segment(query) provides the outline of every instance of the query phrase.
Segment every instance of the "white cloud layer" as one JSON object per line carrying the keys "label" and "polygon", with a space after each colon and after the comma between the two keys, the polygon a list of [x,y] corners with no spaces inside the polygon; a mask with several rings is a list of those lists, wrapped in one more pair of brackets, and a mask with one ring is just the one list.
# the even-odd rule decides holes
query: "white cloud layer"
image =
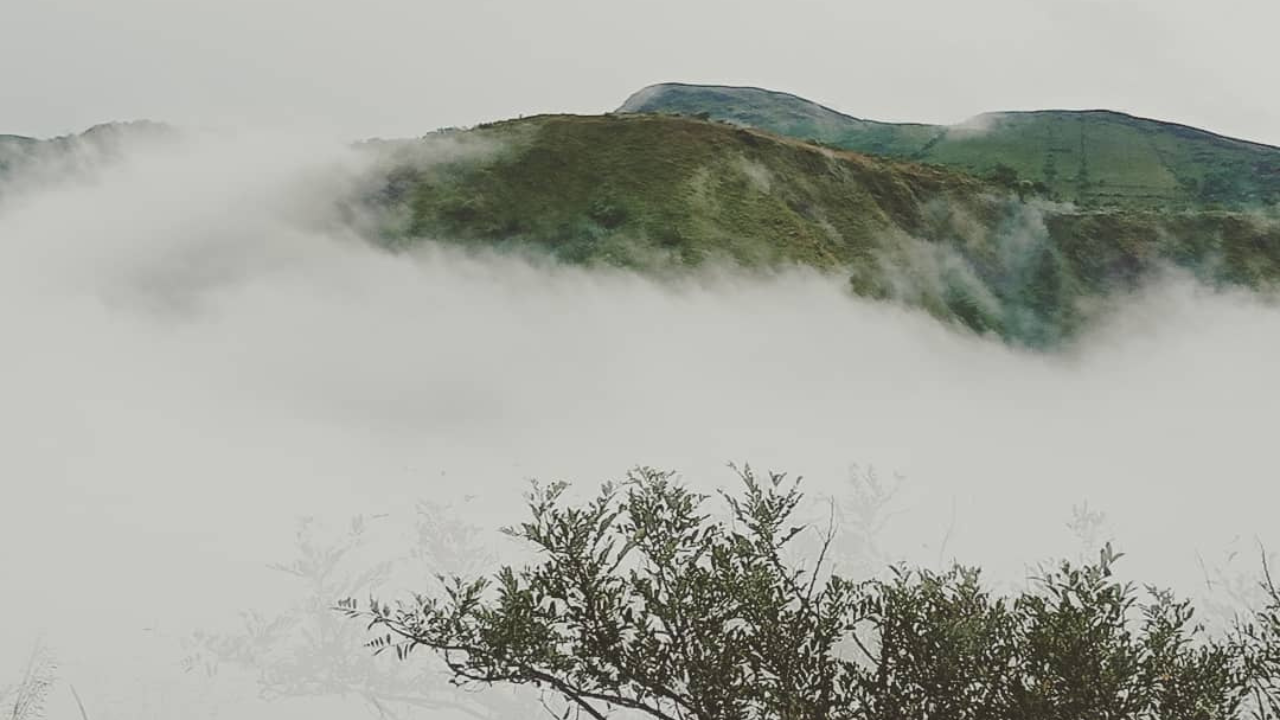
{"label": "white cloud layer", "polygon": [[1065,521],[1081,499],[1107,512],[1134,577],[1191,588],[1197,579],[1196,551],[1211,557],[1238,537],[1276,541],[1275,409],[1280,407],[1280,311],[1247,294],[1221,294],[1175,280],[1143,293],[1067,357],[1031,354],[949,330],[914,312],[850,299],[841,280],[798,271],[761,279],[723,271],[668,285],[620,273],[553,267],[426,246],[414,256],[389,256],[346,234],[326,208],[360,178],[360,160],[344,149],[293,138],[211,139],[142,154],[92,177],[0,201],[0,325],[4,334],[0,402],[0,559],[6,590],[0,625],[0,673],[20,661],[34,632],[44,630],[82,693],[103,699],[93,718],[255,717],[246,707],[206,708],[167,676],[175,661],[169,641],[192,628],[224,624],[236,611],[281,600],[266,563],[289,556],[294,518],[307,513],[338,521],[358,512],[399,512],[415,499],[471,501],[471,520],[490,528],[517,518],[525,478],[566,478],[590,486],[640,463],[676,469],[706,488],[731,484],[730,459],[805,474],[814,493],[839,491],[852,462],[906,475],[905,513],[886,534],[895,554],[934,563],[954,508],[955,528],[944,552],[1015,579],[1029,563],[1075,552]]}

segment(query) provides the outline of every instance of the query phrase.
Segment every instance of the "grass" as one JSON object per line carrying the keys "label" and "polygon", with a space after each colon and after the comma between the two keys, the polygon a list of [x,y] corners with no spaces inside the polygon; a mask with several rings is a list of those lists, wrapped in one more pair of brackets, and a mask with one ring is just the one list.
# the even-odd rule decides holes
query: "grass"
{"label": "grass", "polygon": [[849,116],[795,96],[761,89],[667,84],[644,89],[623,104],[622,111],[699,114],[792,137],[812,139],[845,149],[938,164],[984,175],[1001,166],[1014,169],[1022,180],[1043,184],[1056,199],[1095,206],[1153,208],[1184,208],[1217,205],[1239,208],[1280,203],[1280,148],[1228,138],[1192,127],[1102,110],[989,113],[961,126],[882,123]]}
{"label": "grass", "polygon": [[[1139,205],[1077,208],[1011,192],[1009,182],[990,182],[952,168],[836,150],[757,130],[685,117],[643,114],[612,116],[551,115],[497,123],[449,136],[492,149],[481,157],[429,163],[412,160],[425,154],[395,142],[381,149],[388,161],[385,186],[373,193],[374,201],[402,221],[388,226],[384,242],[399,249],[428,238],[470,246],[544,252],[564,262],[620,266],[653,273],[679,271],[719,260],[751,269],[800,265],[849,275],[851,289],[859,295],[898,300],[974,330],[1035,348],[1067,343],[1090,319],[1081,301],[1131,289],[1166,266],[1181,267],[1211,284],[1269,288],[1280,282],[1280,221],[1265,214],[1203,208],[1171,211]],[[970,148],[975,158],[999,148],[989,137]],[[1088,178],[1112,171],[1096,163],[1087,165]],[[1066,169],[1076,157],[1063,152],[1057,161]]]}
{"label": "grass", "polygon": [[885,230],[919,226],[921,197],[945,195],[960,203],[976,197],[984,186],[970,178],[953,172],[819,149],[750,130],[680,118],[546,116],[492,125],[472,132],[506,147],[492,162],[426,168],[413,175],[409,235],[542,248],[562,259],[575,262],[601,262],[648,269],[673,265],[694,265],[718,257],[751,266],[797,263],[829,269],[869,258]]}
{"label": "grass", "polygon": [[[566,263],[608,265],[661,275],[719,262],[757,270],[801,265],[847,276],[852,293],[916,306],[944,320],[1030,347],[1051,347],[1071,340],[1109,295],[1132,289],[1167,265],[1182,268],[1209,284],[1274,290],[1280,282],[1280,217],[1274,209],[1232,207],[1258,195],[1266,177],[1280,177],[1279,151],[1176,126],[1104,112],[1005,113],[963,129],[887,124],[851,118],[801,99],[760,90],[680,86],[643,93],[625,107],[724,107],[733,122],[773,123],[788,132],[884,150],[894,158],[839,149],[764,129],[661,113],[594,116],[546,115],[440,132],[418,140],[368,142],[360,146],[381,158],[376,182],[352,216],[363,228],[372,206],[376,233],[389,248],[406,248],[427,238],[469,246],[543,253]],[[85,143],[109,154],[120,139],[164,137],[165,127],[143,123],[101,126],[74,138],[34,141],[0,138],[0,180],[10,160],[20,165],[74,151]],[[1079,205],[1052,202],[1066,195]]]}

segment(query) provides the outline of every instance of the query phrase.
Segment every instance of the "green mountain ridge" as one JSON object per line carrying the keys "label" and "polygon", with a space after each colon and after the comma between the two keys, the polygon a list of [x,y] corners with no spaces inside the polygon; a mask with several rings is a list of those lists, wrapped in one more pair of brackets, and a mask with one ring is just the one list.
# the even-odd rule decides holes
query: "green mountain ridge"
{"label": "green mountain ridge", "polygon": [[[755,272],[800,266],[847,278],[851,293],[923,309],[939,319],[1032,348],[1052,348],[1071,342],[1090,321],[1146,282],[1173,267],[1212,287],[1241,287],[1270,293],[1280,289],[1280,213],[1273,209],[1188,204],[1172,208],[1137,202],[1086,205],[1054,201],[1051,193],[1028,190],[1028,181],[947,164],[846,150],[763,128],[669,112],[595,115],[541,115],[431,133],[418,139],[365,141],[356,145],[370,160],[366,182],[339,203],[350,223],[381,247],[397,253],[431,241],[468,248],[543,255],[565,263],[621,267],[656,276],[685,273],[716,263]],[[129,151],[132,143],[172,137],[176,130],[152,123],[103,125],[83,134],[41,141],[0,135],[0,200],[8,177],[29,184],[94,167]],[[868,132],[888,137],[885,125],[861,120]],[[794,112],[814,110],[794,98]],[[902,139],[929,126],[908,126]]]}
{"label": "green mountain ridge", "polygon": [[701,116],[856,151],[939,164],[1013,183],[1023,182],[1053,198],[1085,205],[1178,209],[1216,206],[1240,209],[1280,203],[1280,148],[1225,136],[1194,127],[1107,110],[1045,110],[986,113],[954,126],[878,122],[851,116],[794,95],[759,88],[665,83],[640,90],[625,101],[618,112],[682,114]]}
{"label": "green mountain ridge", "polygon": [[57,177],[119,157],[136,144],[172,139],[180,132],[170,125],[146,120],[103,123],[91,127],[80,133],[42,139],[19,135],[0,134],[0,181],[22,174],[28,179],[36,175],[44,177]]}
{"label": "green mountain ridge", "polygon": [[[382,243],[391,248],[408,248],[427,238],[466,246],[544,252],[564,262],[621,266],[658,274],[719,262],[757,269],[800,265],[846,275],[855,294],[919,307],[936,316],[1026,346],[1048,348],[1067,342],[1109,302],[1169,268],[1179,268],[1209,284],[1273,290],[1280,281],[1280,219],[1264,213],[1201,209],[1172,212],[1141,208],[1086,209],[1019,194],[1002,184],[951,168],[822,147],[752,128],[663,114],[624,114],[609,116],[540,116],[431,135],[419,141],[390,141],[367,145],[380,156],[379,184],[362,203],[383,210]],[[419,162],[411,158],[438,155],[431,147],[453,149],[448,162]],[[458,154],[460,143],[478,151]]]}

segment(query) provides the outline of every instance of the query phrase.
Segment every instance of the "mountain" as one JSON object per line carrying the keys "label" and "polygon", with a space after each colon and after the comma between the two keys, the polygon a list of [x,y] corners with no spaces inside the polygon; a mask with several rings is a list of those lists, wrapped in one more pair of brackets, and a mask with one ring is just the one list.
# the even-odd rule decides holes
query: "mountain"
{"label": "mountain", "polygon": [[544,252],[566,262],[615,265],[662,273],[719,261],[757,269],[801,265],[847,275],[854,293],[920,307],[934,315],[1030,347],[1050,347],[1066,341],[1107,302],[1169,267],[1179,267],[1208,283],[1265,289],[1280,286],[1280,218],[1264,214],[1202,209],[1173,212],[1131,207],[1089,210],[1019,194],[1004,185],[949,168],[832,149],[750,128],[662,114],[628,114],[594,117],[555,115],[494,123],[466,131],[439,132],[416,141],[383,141],[363,146],[378,157],[376,181],[360,206],[379,210],[381,243],[398,250],[428,238],[475,247]]}
{"label": "mountain", "polygon": [[23,136],[0,134],[0,176],[7,172],[14,170],[28,159],[38,147],[42,146],[45,141]]}
{"label": "mountain", "polygon": [[[832,268],[868,260],[879,236],[891,228],[917,228],[921,223],[918,198],[925,195],[959,205],[975,200],[986,187],[982,181],[948,170],[828,150],[753,130],[681,118],[556,115],[494,123],[471,131],[438,133],[425,141],[490,149],[488,153],[462,153],[463,161],[392,170],[394,195],[410,202],[411,218],[398,234],[407,238],[429,236],[515,247],[540,246],[569,261],[603,261],[618,265],[652,269],[672,265],[693,265],[716,258],[750,266],[790,263]],[[381,151],[391,164],[415,155],[400,142],[382,143]]]}
{"label": "mountain", "polygon": [[0,134],[0,183],[11,177],[21,176],[24,181],[38,183],[95,167],[119,157],[140,144],[165,141],[174,138],[179,132],[171,126],[151,121],[138,121],[106,123],[94,126],[81,133],[45,139],[38,139],[24,136]]}
{"label": "mountain", "polygon": [[[847,278],[851,293],[922,309],[938,318],[1024,346],[1044,349],[1070,342],[1082,326],[1130,291],[1170,268],[1178,268],[1210,285],[1280,291],[1280,212],[1195,206],[1172,210],[1137,204],[1086,207],[1054,201],[998,174],[990,178],[955,167],[838,149],[747,126],[665,113],[627,113],[598,116],[545,115],[435,132],[419,139],[367,141],[356,146],[368,159],[366,179],[338,203],[350,224],[390,251],[407,251],[429,240],[482,250],[544,255],[566,263],[623,267],[654,275],[682,274],[711,264],[732,265],[755,273],[800,266]],[[99,167],[143,144],[172,138],[178,131],[160,124],[106,124],[77,135],[47,140],[0,136],[0,201],[11,179],[27,190]],[[840,116],[791,98],[794,117],[803,111],[834,127]],[[892,138],[895,126],[861,121],[865,134]],[[924,126],[908,126],[899,139]]]}
{"label": "mountain", "polygon": [[1280,148],[1227,137],[1196,128],[1104,110],[1055,110],[987,113],[955,126],[887,123],[853,117],[790,94],[754,88],[667,83],[644,88],[627,99],[618,112],[680,114],[705,117],[855,151],[948,166],[1016,185],[1024,183],[1054,199],[1089,206],[1172,208],[1219,206],[1238,208],[1271,205],[1280,202]]}

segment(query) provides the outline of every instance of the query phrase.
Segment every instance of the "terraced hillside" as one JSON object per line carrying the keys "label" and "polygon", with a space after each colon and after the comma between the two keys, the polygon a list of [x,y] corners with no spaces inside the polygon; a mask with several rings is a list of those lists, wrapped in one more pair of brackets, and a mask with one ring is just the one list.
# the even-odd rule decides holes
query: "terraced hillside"
{"label": "terraced hillside", "polygon": [[364,201],[382,210],[381,239],[391,248],[407,248],[427,238],[477,247],[541,251],[567,262],[617,265],[663,273],[719,260],[753,268],[801,264],[847,275],[852,291],[865,296],[894,299],[980,331],[1032,346],[1046,347],[1068,340],[1110,296],[1135,287],[1165,267],[1180,267],[1211,283],[1270,289],[1280,283],[1280,222],[1263,214],[1205,210],[1171,213],[1143,209],[1083,210],[1009,192],[1002,186],[955,170],[834,150],[727,124],[660,115],[548,116],[498,123],[469,131],[438,133],[418,141],[380,142],[366,147],[380,156],[379,183]]}
{"label": "terraced hillside", "polygon": [[1081,205],[1168,208],[1220,206],[1237,208],[1280,203],[1280,148],[1229,138],[1191,127],[1102,110],[986,113],[956,126],[884,123],[852,117],[792,95],[754,88],[665,84],[639,90],[620,107],[619,112],[677,113],[721,120],[852,150],[953,167]]}

